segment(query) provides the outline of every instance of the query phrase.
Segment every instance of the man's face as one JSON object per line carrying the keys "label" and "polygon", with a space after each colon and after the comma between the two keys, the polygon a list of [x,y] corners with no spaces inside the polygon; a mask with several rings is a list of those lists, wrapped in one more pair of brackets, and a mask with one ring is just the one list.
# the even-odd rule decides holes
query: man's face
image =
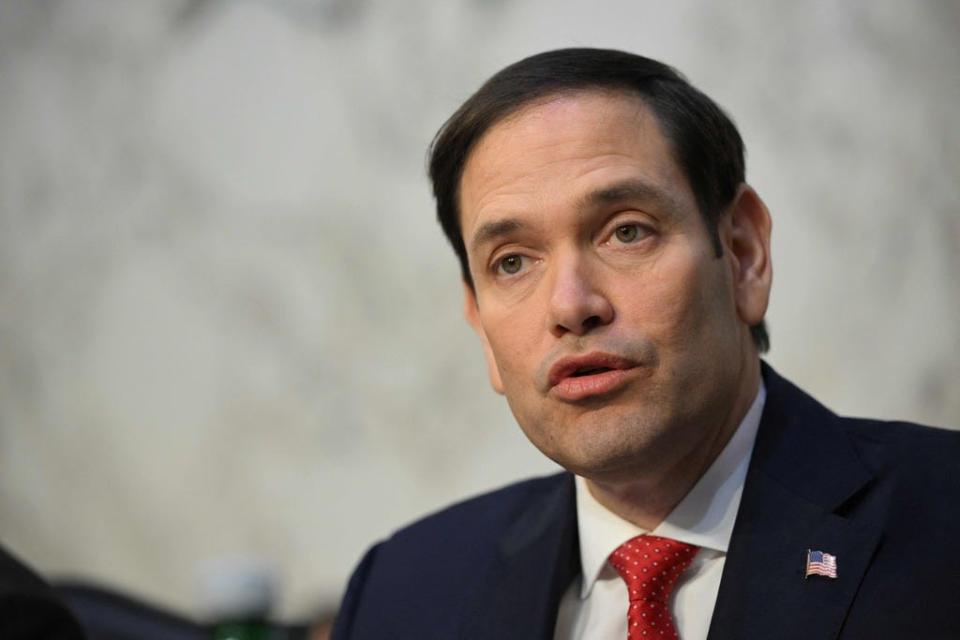
{"label": "man's face", "polygon": [[527,107],[489,130],[470,153],[460,184],[461,223],[475,289],[466,289],[467,315],[484,340],[494,387],[506,396],[516,418],[530,440],[549,457],[576,473],[599,480],[628,477],[638,469],[677,464],[712,437],[743,392],[745,370],[756,357],[747,326],[761,319],[764,311],[744,302],[736,243],[741,235],[725,215],[719,229],[725,255],[718,257],[689,185],[654,115],[639,99],[626,94],[590,91],[558,96]]}

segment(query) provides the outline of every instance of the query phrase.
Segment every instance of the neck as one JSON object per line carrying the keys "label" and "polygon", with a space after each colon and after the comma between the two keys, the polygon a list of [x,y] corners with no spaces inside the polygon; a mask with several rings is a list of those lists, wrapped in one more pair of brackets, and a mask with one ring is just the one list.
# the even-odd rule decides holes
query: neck
{"label": "neck", "polygon": [[656,528],[697,483],[723,450],[744,418],[759,391],[760,377],[759,358],[745,368],[743,379],[726,410],[707,418],[713,423],[697,432],[703,434],[694,447],[673,459],[665,461],[655,469],[643,470],[628,480],[607,481],[600,479],[587,479],[586,484],[593,497],[607,509],[639,527],[649,531]]}

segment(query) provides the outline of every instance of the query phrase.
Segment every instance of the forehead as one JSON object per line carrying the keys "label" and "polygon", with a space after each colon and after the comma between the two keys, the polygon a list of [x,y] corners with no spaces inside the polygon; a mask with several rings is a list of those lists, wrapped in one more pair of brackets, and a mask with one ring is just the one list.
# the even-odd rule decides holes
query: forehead
{"label": "forehead", "polygon": [[479,218],[534,208],[549,209],[607,183],[628,180],[638,180],[654,186],[675,199],[689,190],[685,176],[676,163],[670,142],[663,134],[657,118],[640,97],[629,93],[591,90],[552,96],[527,106],[490,128],[475,145],[466,161],[460,184],[459,201],[463,233],[466,238]]}

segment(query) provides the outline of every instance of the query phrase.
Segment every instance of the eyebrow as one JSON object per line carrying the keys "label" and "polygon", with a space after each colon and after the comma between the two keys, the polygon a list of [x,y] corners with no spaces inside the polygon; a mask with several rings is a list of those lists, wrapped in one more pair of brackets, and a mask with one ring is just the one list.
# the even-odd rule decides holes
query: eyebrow
{"label": "eyebrow", "polygon": [[510,234],[516,231],[523,229],[526,225],[519,220],[514,218],[507,218],[488,222],[482,225],[474,235],[471,244],[474,253],[483,245],[493,240]]}
{"label": "eyebrow", "polygon": [[[630,179],[609,185],[588,193],[579,200],[578,209],[596,208],[624,201],[646,201],[658,204],[671,212],[677,208],[675,199],[668,192],[645,181],[637,179]],[[477,252],[484,244],[526,228],[527,224],[516,218],[504,218],[485,223],[476,231],[470,244],[472,251]]]}

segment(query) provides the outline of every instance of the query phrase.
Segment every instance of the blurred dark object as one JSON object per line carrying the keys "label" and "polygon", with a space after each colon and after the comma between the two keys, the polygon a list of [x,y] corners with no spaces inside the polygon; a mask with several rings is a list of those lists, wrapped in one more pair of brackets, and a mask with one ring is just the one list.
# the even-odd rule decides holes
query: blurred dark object
{"label": "blurred dark object", "polygon": [[221,623],[214,625],[212,633],[210,637],[214,640],[312,640],[307,625],[279,625],[262,621],[248,621],[246,622],[233,622]]}
{"label": "blurred dark object", "polygon": [[[56,589],[83,627],[89,640],[306,640],[309,629],[304,625],[279,625],[261,621],[247,625],[238,625],[234,623],[202,624],[182,615],[176,614],[112,590],[84,583],[63,581],[56,584]],[[0,634],[0,638],[6,639],[5,635]]]}
{"label": "blurred dark object", "polygon": [[108,589],[77,582],[60,582],[55,587],[84,628],[89,640],[210,640],[212,636],[210,629],[189,619]]}
{"label": "blurred dark object", "polygon": [[4,640],[83,640],[84,636],[80,627],[54,591],[40,578],[7,552],[0,547],[0,637]]}

